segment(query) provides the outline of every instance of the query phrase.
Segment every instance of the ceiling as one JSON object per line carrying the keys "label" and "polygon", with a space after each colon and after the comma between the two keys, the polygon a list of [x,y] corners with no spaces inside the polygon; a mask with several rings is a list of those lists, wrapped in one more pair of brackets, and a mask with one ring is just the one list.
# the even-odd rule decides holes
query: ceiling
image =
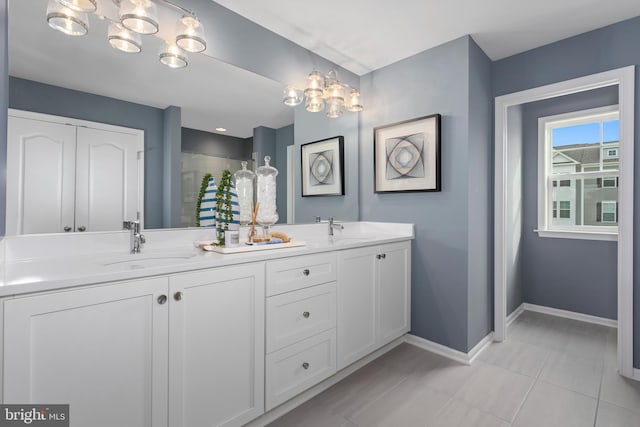
{"label": "ceiling", "polygon": [[357,74],[362,75],[443,43],[469,34],[492,60],[499,59],[610,24],[640,15],[640,0],[634,0],[449,0],[326,0],[316,3],[297,0],[214,0],[219,4]]}
{"label": "ceiling", "polygon": [[[293,123],[293,110],[281,103],[283,84],[201,54],[189,54],[189,67],[175,71],[159,63],[157,56],[162,44],[161,37],[147,36],[143,38],[143,51],[138,54],[125,54],[110,47],[107,41],[107,28],[109,21],[90,13],[90,28],[87,36],[71,37],[49,28],[45,20],[47,0],[9,0],[9,75],[62,87],[115,98],[163,109],[171,105],[181,106],[182,110],[182,126],[212,132],[218,127],[229,129],[225,134],[244,138],[252,136],[254,127],[262,125],[275,129]],[[167,21],[173,23],[179,18],[172,10],[159,7],[161,29],[174,26],[161,24]],[[117,10],[111,0],[99,0],[99,13],[106,16],[117,15]]]}

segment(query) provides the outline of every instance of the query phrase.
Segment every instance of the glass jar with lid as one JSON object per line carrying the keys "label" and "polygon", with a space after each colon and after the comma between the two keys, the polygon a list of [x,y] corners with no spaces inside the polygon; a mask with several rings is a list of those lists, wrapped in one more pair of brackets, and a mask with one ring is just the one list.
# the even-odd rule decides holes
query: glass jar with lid
{"label": "glass jar with lid", "polygon": [[242,168],[234,173],[235,184],[238,198],[239,210],[239,217],[240,225],[246,225],[250,223],[252,219],[252,214],[251,210],[254,197],[254,183],[256,175],[253,171],[247,169],[248,161],[242,161],[241,164]]}
{"label": "glass jar with lid", "polygon": [[276,177],[278,174],[278,170],[270,165],[271,157],[266,155],[264,159],[265,165],[257,168],[256,172],[257,182],[256,186],[257,200],[259,204],[256,221],[263,227],[265,234],[268,234],[269,226],[276,223],[279,217],[278,216],[276,202]]}

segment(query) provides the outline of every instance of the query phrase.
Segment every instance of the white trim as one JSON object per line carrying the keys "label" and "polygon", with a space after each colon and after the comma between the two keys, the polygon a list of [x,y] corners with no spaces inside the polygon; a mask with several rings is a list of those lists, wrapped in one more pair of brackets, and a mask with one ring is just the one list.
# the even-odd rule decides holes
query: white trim
{"label": "white trim", "polygon": [[506,321],[506,325],[508,326],[512,324],[525,310],[525,305],[523,302],[520,306],[515,309],[512,313],[507,316]]}
{"label": "white trim", "polygon": [[570,239],[589,240],[612,241],[618,241],[618,233],[598,232],[590,232],[566,230],[532,230],[537,233],[539,237],[548,238],[561,238]]}
{"label": "white trim", "polygon": [[617,69],[509,94],[495,97],[495,129],[494,230],[494,324],[496,340],[504,340],[506,336],[506,251],[508,238],[505,218],[509,201],[507,195],[507,118],[508,108],[530,102],[557,97],[609,86],[618,86],[618,93],[620,124],[619,209],[618,264],[618,367],[621,374],[627,377],[633,377],[633,208],[634,160],[634,129],[635,65]]}
{"label": "white trim", "polygon": [[352,364],[311,388],[271,410],[267,412],[258,418],[245,425],[245,427],[262,427],[267,425],[309,400],[353,373],[367,364],[393,349],[405,341],[405,337],[400,337],[365,357]]}
{"label": "white trim", "polygon": [[286,190],[287,198],[287,224],[295,224],[295,172],[296,156],[295,145],[288,145],[287,148],[287,186]]}
{"label": "white trim", "polygon": [[405,341],[410,344],[439,355],[463,364],[470,365],[478,356],[485,349],[491,344],[494,339],[494,333],[492,332],[486,336],[467,353],[442,345],[415,335],[409,334],[405,335]]}
{"label": "white trim", "polygon": [[618,321],[616,320],[600,317],[585,314],[576,312],[528,303],[523,303],[523,310],[545,314],[553,316],[576,320],[580,321],[614,328],[618,328]]}
{"label": "white trim", "polygon": [[633,373],[632,379],[633,378],[635,380],[640,381],[640,369],[638,369],[634,368]]}

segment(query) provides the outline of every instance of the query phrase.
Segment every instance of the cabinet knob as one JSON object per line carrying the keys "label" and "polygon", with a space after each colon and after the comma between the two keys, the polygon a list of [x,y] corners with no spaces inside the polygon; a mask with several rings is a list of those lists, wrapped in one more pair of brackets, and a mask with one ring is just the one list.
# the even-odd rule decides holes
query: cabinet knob
{"label": "cabinet knob", "polygon": [[310,316],[310,312],[306,311],[304,312],[303,313],[303,317],[305,318],[309,318]]}
{"label": "cabinet knob", "polygon": [[384,259],[386,259],[386,254],[382,253],[384,254],[381,254],[381,258]]}
{"label": "cabinet knob", "polygon": [[70,232],[72,228],[70,226],[66,226],[62,229],[66,232]]}
{"label": "cabinet knob", "polygon": [[302,367],[306,370],[308,370],[310,366],[310,364],[306,362],[305,361],[302,365]]}
{"label": "cabinet knob", "polygon": [[183,298],[183,292],[176,292],[174,295],[174,299],[177,301],[181,301]]}
{"label": "cabinet knob", "polygon": [[308,269],[304,269],[303,271],[303,275],[305,276],[309,276],[310,272],[310,270]]}
{"label": "cabinet knob", "polygon": [[378,260],[382,258],[382,255],[381,254],[377,254],[376,256],[376,260],[377,258]]}
{"label": "cabinet knob", "polygon": [[78,231],[82,232],[86,231],[86,227],[84,226],[80,226],[79,228],[78,226]]}
{"label": "cabinet knob", "polygon": [[167,300],[167,296],[165,295],[161,295],[157,298],[157,302],[161,305],[165,304]]}

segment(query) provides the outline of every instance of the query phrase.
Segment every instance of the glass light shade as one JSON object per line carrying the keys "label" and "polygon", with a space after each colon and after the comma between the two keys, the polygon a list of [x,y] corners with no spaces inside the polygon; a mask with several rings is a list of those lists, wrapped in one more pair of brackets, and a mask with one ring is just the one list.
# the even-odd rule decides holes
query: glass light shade
{"label": "glass light shade", "polygon": [[81,12],[90,13],[97,11],[97,0],[58,0],[58,2],[67,7],[77,12]]}
{"label": "glass light shade", "polygon": [[292,86],[287,86],[284,91],[283,98],[283,103],[288,106],[296,106],[300,104],[303,100],[303,95],[302,91]]}
{"label": "glass light shade", "polygon": [[349,95],[346,109],[351,112],[359,112],[363,110],[363,106],[361,103],[360,97],[360,93],[356,90],[352,90]]}
{"label": "glass light shade", "polygon": [[181,49],[174,43],[167,42],[164,46],[160,52],[159,57],[161,63],[171,68],[185,68],[188,64],[188,60],[185,52]]}
{"label": "glass light shade", "polygon": [[327,106],[328,106],[326,115],[330,118],[339,118],[343,113],[343,108],[342,104],[336,102],[332,102],[327,104]]}
{"label": "glass light shade", "polygon": [[319,72],[314,70],[309,75],[307,79],[308,85],[304,91],[304,95],[309,98],[316,98],[324,96],[324,78]]}
{"label": "glass light shade", "polygon": [[194,16],[183,16],[178,22],[176,29],[176,42],[179,47],[186,51],[194,53],[203,52],[206,48],[206,43],[203,26],[199,20]]}
{"label": "glass light shade", "polygon": [[344,105],[344,90],[343,86],[336,82],[333,82],[328,88],[326,92],[326,98],[328,104],[336,104],[341,106]]}
{"label": "glass light shade", "polygon": [[139,53],[142,49],[142,45],[141,36],[137,33],[128,30],[118,23],[111,23],[108,28],[108,40],[111,46],[114,48],[127,53]]}
{"label": "glass light shade", "polygon": [[150,34],[154,34],[158,32],[158,26],[157,7],[151,0],[122,0],[120,6],[119,15],[122,25],[126,28],[137,33],[146,35]]}
{"label": "glass light shade", "polygon": [[321,97],[307,97],[305,106],[307,111],[312,112],[319,112],[323,110],[324,108],[324,99]]}
{"label": "glass light shade", "polygon": [[49,0],[46,17],[48,25],[52,28],[72,36],[81,36],[87,34],[89,27],[88,17],[86,13],[74,11],[55,0]]}

